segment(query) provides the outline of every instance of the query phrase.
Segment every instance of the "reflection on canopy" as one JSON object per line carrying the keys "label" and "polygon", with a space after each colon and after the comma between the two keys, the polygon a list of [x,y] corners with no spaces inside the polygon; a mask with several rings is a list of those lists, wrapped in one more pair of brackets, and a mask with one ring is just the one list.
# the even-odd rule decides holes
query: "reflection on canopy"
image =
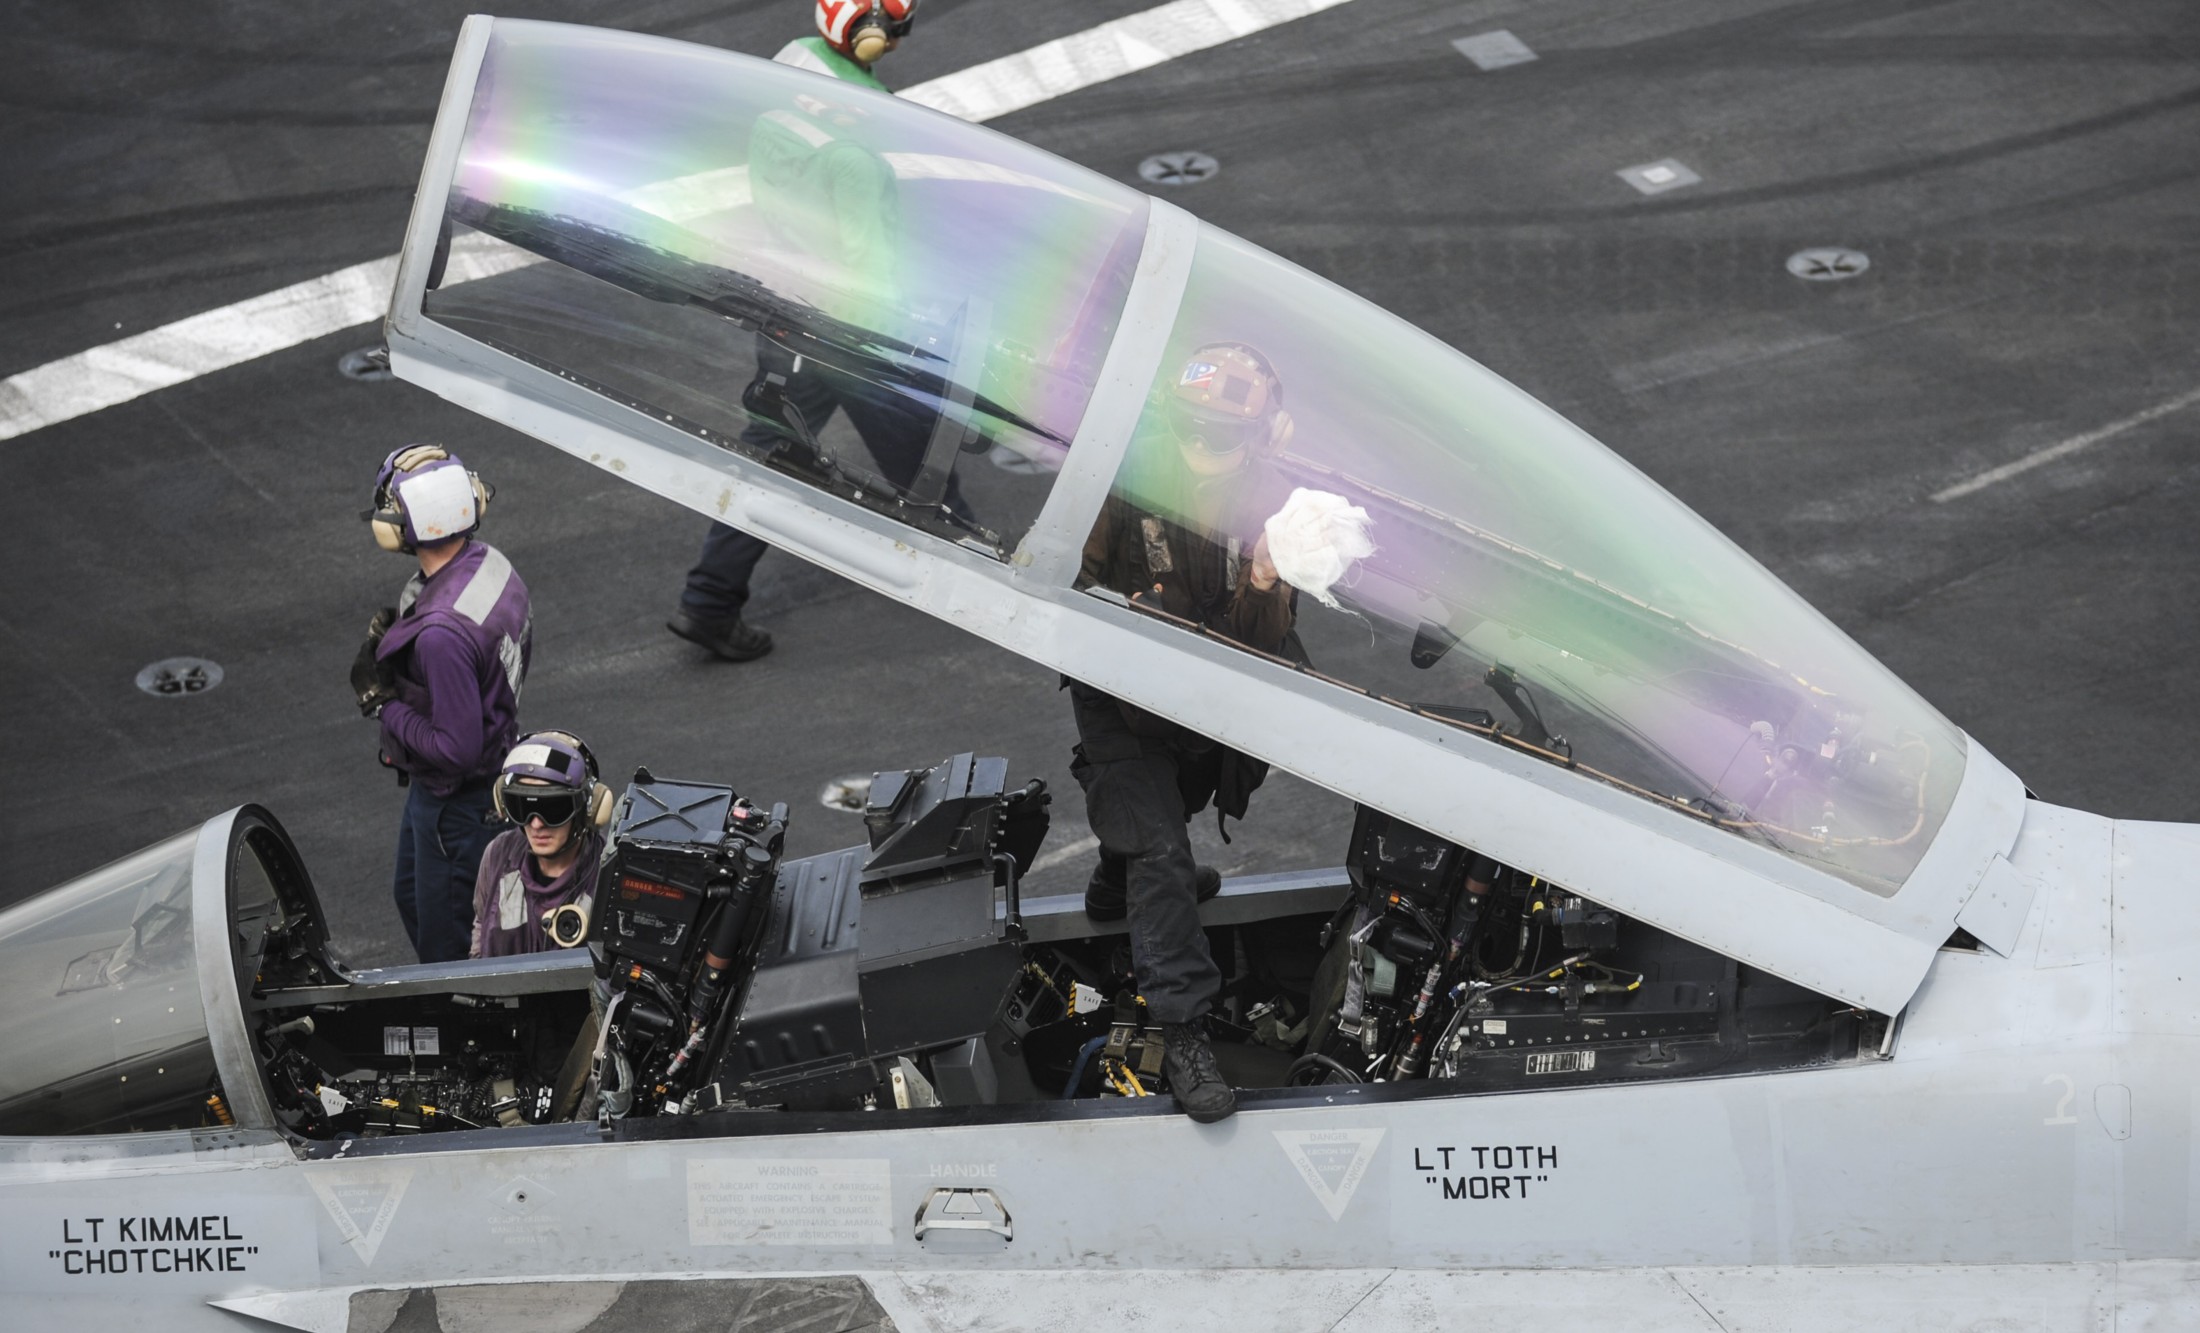
{"label": "reflection on canopy", "polygon": [[1203,505],[1151,480],[1155,442],[1179,441],[1184,424],[1168,420],[1170,377],[1196,376],[1193,350],[1245,342],[1268,363],[1291,426],[1285,444],[1255,450],[1242,467],[1275,496],[1310,490],[1335,512],[1364,509],[1373,546],[1332,590],[1338,610],[1299,598],[1299,634],[1320,676],[1446,718],[1774,847],[1882,895],[1899,888],[1945,817],[1965,764],[1963,735],[1822,617],[1691,512],[1582,432],[1473,362],[1391,316],[1232,237],[1205,230],[1153,400],[1116,489],[1129,502],[1212,536]]}
{"label": "reflection on canopy", "polygon": [[[654,39],[544,24],[499,22],[485,55],[446,211],[455,244],[515,247],[525,255],[492,279],[428,293],[427,315],[751,457],[852,498],[1003,555],[1035,514],[1074,432],[1117,324],[1144,229],[1144,197],[1023,145],[810,73]],[[1015,475],[969,464],[987,453],[1036,465]],[[841,408],[854,430],[828,426]]]}

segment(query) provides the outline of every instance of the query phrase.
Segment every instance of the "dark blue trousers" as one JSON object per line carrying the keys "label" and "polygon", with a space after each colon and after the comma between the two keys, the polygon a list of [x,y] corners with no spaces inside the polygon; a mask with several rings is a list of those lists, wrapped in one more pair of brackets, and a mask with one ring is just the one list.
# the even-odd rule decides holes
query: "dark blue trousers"
{"label": "dark blue trousers", "polygon": [[[915,483],[938,415],[901,393],[809,362],[797,373],[792,355],[761,335],[757,340],[758,384],[773,376],[783,402],[798,414],[813,439],[822,433],[835,410],[845,411],[881,476],[904,492]],[[768,547],[762,540],[722,523],[713,523],[696,564],[689,573],[680,600],[682,609],[699,621],[737,620],[750,595],[750,577]],[[767,450],[795,432],[754,418],[739,438],[746,445]],[[957,513],[968,515],[957,478],[950,472],[942,502]]]}
{"label": "dark blue trousers", "polygon": [[394,894],[401,921],[421,963],[466,959],[471,944],[475,879],[483,853],[497,830],[492,824],[493,810],[488,785],[484,782],[464,787],[449,797],[436,797],[418,782],[409,787],[398,840]]}

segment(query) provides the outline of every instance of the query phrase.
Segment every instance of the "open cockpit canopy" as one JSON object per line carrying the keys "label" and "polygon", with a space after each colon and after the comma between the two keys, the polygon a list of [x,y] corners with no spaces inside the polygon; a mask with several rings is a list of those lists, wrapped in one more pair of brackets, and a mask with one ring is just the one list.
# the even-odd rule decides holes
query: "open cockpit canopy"
{"label": "open cockpit canopy", "polygon": [[11,1025],[7,1059],[0,1062],[0,1136],[102,1134],[232,1126],[265,1127],[265,1096],[253,1071],[242,1018],[242,1000],[270,946],[326,942],[317,909],[287,836],[264,811],[244,806],[0,912],[0,998]]}
{"label": "open cockpit canopy", "polygon": [[[2021,820],[2021,787],[1990,756],[1754,561],[1615,454],[1467,357],[1352,295],[1172,207],[1002,135],[814,73],[669,41],[559,25],[477,19],[466,26],[432,142],[389,325],[399,375],[1055,668],[1349,795],[1794,981],[1886,1011],[1898,1010]],[[1238,569],[1266,555],[1299,591],[1292,639],[1264,653],[1128,600],[1085,559],[1096,525],[1125,518],[1204,537]]]}

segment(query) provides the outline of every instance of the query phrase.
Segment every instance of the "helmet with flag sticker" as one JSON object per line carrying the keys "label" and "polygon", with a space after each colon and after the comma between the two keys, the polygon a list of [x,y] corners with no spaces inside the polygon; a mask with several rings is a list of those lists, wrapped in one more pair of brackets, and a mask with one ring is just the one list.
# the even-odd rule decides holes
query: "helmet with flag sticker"
{"label": "helmet with flag sticker", "polygon": [[837,51],[867,67],[892,48],[910,31],[917,0],[816,0],[816,25],[825,40]]}
{"label": "helmet with flag sticker", "polygon": [[1162,390],[1162,416],[1190,470],[1201,476],[1221,476],[1242,468],[1250,455],[1278,452],[1289,439],[1292,419],[1282,406],[1282,384],[1270,362],[1255,348],[1235,342],[1202,345],[1186,359]]}

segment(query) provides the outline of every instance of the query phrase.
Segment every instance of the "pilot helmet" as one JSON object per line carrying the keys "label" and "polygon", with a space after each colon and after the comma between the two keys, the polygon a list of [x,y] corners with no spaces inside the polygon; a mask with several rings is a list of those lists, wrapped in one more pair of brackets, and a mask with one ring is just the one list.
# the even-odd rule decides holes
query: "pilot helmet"
{"label": "pilot helmet", "polygon": [[834,49],[867,67],[893,48],[910,31],[917,0],[817,0],[815,15],[817,29]]}
{"label": "pilot helmet", "polygon": [[378,546],[387,551],[413,553],[422,544],[432,544],[470,535],[478,529],[494,490],[440,445],[414,443],[390,452],[378,471],[371,508],[365,513]]}
{"label": "pilot helmet", "polygon": [[1162,405],[1163,417],[1189,470],[1203,477],[1223,476],[1242,468],[1251,453],[1277,451],[1290,436],[1290,417],[1282,406],[1282,386],[1268,360],[1254,348],[1240,343],[1215,343],[1195,349],[1166,387]]}
{"label": "pilot helmet", "polygon": [[585,743],[569,732],[546,730],[523,735],[504,758],[492,789],[492,802],[498,815],[524,828],[531,818],[539,818],[547,829],[565,826],[584,814],[592,828],[608,825],[615,802],[611,792],[600,780],[597,762]]}

